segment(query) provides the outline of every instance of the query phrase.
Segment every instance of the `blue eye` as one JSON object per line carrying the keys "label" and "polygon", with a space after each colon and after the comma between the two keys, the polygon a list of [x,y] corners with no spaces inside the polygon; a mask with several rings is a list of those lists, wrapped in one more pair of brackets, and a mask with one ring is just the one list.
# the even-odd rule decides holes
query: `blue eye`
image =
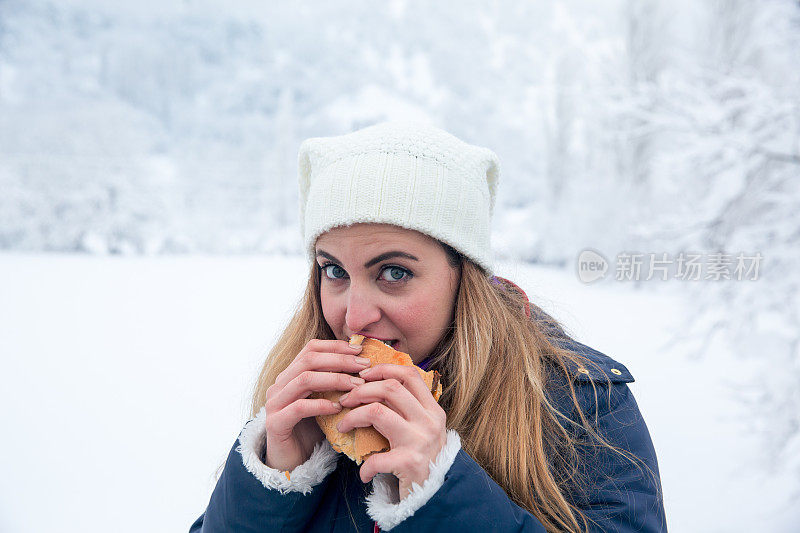
{"label": "blue eye", "polygon": [[[381,271],[381,278],[386,281],[393,282],[404,281],[412,277],[412,274],[407,270],[403,268],[395,266],[388,266]],[[388,272],[388,278],[386,275]]]}
{"label": "blue eye", "polygon": [[[403,267],[395,266],[387,266],[382,268],[379,275],[379,279],[391,283],[404,283],[413,277],[413,273]],[[325,278],[331,280],[342,280],[347,278],[347,273],[340,265],[333,263],[328,263],[320,267],[325,274]]]}
{"label": "blue eye", "polygon": [[338,265],[334,264],[326,264],[322,268],[328,278],[333,279],[342,279],[346,273],[343,268]]}

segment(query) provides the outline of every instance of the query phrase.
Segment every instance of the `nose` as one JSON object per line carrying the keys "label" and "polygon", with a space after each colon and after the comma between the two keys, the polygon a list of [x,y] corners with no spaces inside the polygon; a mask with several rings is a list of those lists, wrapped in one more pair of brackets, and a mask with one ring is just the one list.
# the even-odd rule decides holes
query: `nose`
{"label": "nose", "polygon": [[377,322],[382,318],[381,309],[375,295],[371,294],[370,288],[351,282],[347,300],[347,309],[345,319],[347,328],[352,332],[357,332],[365,330],[370,325]]}

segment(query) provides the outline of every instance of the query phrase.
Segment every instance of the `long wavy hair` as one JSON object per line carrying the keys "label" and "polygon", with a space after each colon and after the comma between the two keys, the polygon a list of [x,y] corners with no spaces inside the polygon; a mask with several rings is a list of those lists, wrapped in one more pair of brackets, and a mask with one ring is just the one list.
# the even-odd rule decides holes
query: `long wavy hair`
{"label": "long wavy hair", "polygon": [[[580,433],[590,438],[594,447],[606,447],[655,475],[644,462],[625,450],[612,446],[595,430],[598,420],[588,420],[579,404],[567,361],[584,368],[595,364],[578,353],[561,348],[556,341],[566,337],[563,327],[540,308],[530,303],[530,319],[523,311],[528,299],[523,294],[493,282],[481,268],[446,244],[440,243],[446,250],[451,266],[462,270],[453,320],[432,353],[431,367],[440,371],[443,388],[440,404],[447,414],[447,428],[456,430],[460,435],[463,449],[501,486],[515,503],[537,517],[548,531],[584,532],[588,527],[588,519],[570,498],[570,494],[585,493],[589,488],[581,477],[576,435]],[[323,316],[320,295],[320,268],[313,262],[304,294],[296,310],[263,364],[252,394],[251,417],[255,417],[265,403],[267,389],[311,339],[336,339]],[[556,382],[574,405],[577,420],[559,411],[551,395]],[[596,402],[598,388],[592,383]]]}

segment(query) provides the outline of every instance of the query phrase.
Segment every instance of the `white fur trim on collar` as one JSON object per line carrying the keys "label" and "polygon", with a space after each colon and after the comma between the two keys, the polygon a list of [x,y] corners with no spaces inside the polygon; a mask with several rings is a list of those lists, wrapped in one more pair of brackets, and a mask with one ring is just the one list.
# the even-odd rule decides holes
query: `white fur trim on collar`
{"label": "white fur trim on collar", "polygon": [[445,475],[450,469],[461,446],[460,437],[456,431],[452,429],[447,431],[447,441],[434,462],[429,463],[429,476],[421,486],[413,482],[411,492],[400,502],[397,489],[391,481],[390,474],[377,474],[373,479],[373,492],[366,498],[368,515],[379,524],[381,531],[388,531],[407,518],[411,516],[433,496],[443,484]]}
{"label": "white fur trim on collar", "polygon": [[263,406],[256,418],[247,423],[239,438],[240,444],[236,449],[241,455],[244,466],[252,474],[267,488],[279,490],[283,494],[290,492],[301,492],[305,495],[311,492],[314,486],[318,485],[336,468],[339,454],[334,450],[325,438],[316,445],[309,459],[292,470],[288,480],[284,472],[267,466],[261,462],[260,456],[266,444],[266,413]]}

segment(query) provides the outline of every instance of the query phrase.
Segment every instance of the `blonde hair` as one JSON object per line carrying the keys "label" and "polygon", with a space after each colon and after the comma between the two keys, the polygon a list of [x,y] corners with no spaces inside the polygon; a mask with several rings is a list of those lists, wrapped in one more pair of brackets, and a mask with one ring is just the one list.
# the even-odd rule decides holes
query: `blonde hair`
{"label": "blonde hair", "polygon": [[[457,256],[462,271],[456,300],[454,320],[431,355],[431,367],[440,371],[444,388],[440,403],[447,415],[447,427],[460,433],[463,448],[505,491],[516,504],[532,513],[550,531],[582,532],[588,528],[587,518],[568,498],[566,489],[586,485],[579,475],[576,430],[585,432],[593,441],[592,446],[606,447],[635,463],[639,462],[655,476],[645,463],[628,452],[613,446],[595,431],[597,419],[592,424],[585,416],[578,401],[567,362],[586,368],[594,363],[581,355],[559,347],[551,335],[563,335],[563,327],[531,302],[531,320],[522,310],[528,299],[522,294],[493,283],[483,270],[470,260]],[[318,266],[314,262],[302,301],[266,359],[254,387],[250,415],[254,418],[264,405],[267,389],[311,339],[336,339],[323,316],[320,298]],[[548,387],[553,376],[547,373],[546,367],[553,369],[572,401],[580,419],[578,424],[558,410],[550,398]],[[596,403],[598,389],[591,382]]]}

